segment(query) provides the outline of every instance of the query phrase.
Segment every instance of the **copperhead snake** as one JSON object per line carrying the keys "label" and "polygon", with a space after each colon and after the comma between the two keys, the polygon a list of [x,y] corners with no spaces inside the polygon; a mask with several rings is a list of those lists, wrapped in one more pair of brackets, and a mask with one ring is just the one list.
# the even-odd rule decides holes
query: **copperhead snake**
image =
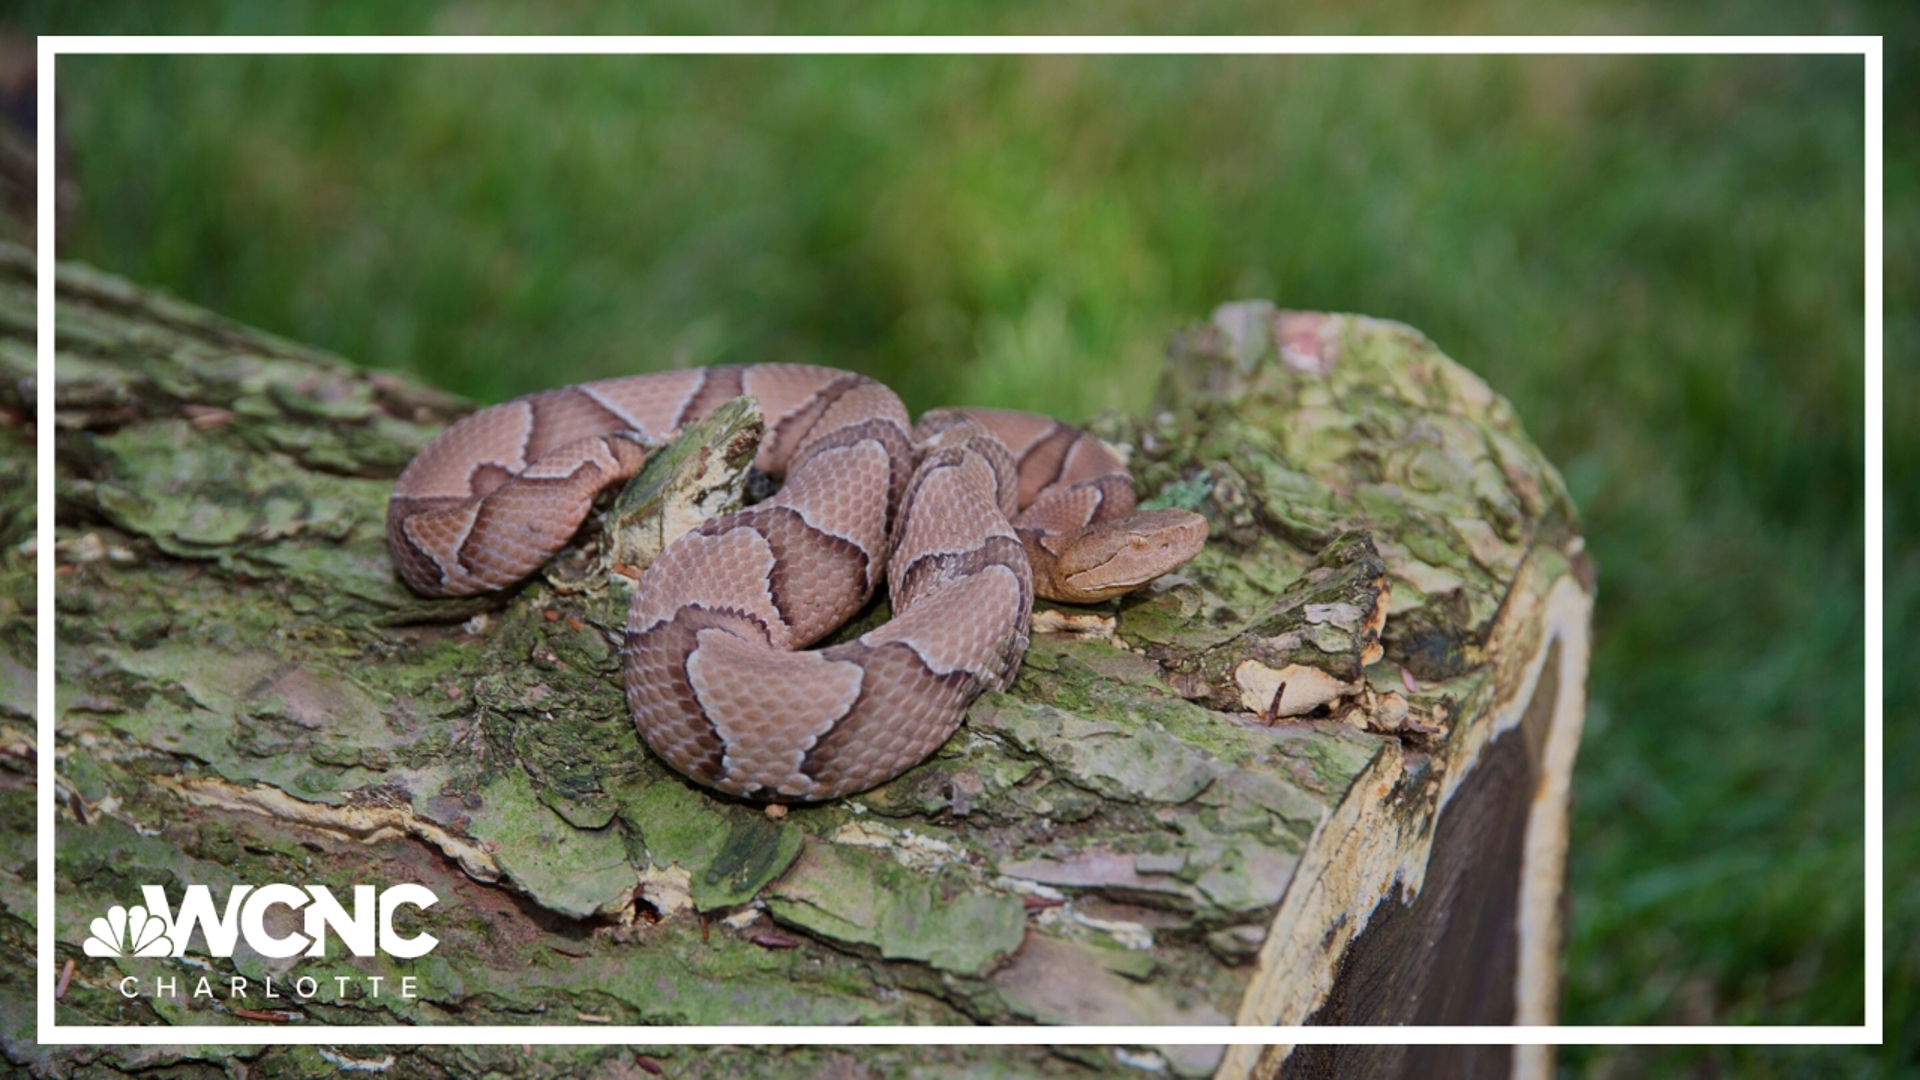
{"label": "copperhead snake", "polygon": [[[1140,511],[1125,463],[1098,438],[1045,416],[983,409],[936,409],[910,429],[906,408],[888,387],[865,376],[821,367],[767,364],[633,375],[540,392],[472,413],[427,445],[397,478],[387,517],[388,543],[401,579],[422,595],[455,596],[505,589],[535,571],[571,539],[601,489],[632,476],[658,441],[742,394],[757,397],[768,425],[753,468],[783,485],[775,495],[734,514],[711,519],[670,545],[641,576],[629,610],[623,651],[626,698],[645,743],[672,766],[698,782],[743,797],[784,802],[823,800],[875,787],[920,762],[951,735],[978,693],[1010,685],[1027,648],[1033,596],[1087,604],[1128,592],[1189,560],[1206,540],[1206,519],[1183,510]],[[885,575],[893,618],[857,639],[817,651],[802,651],[860,611]]]}

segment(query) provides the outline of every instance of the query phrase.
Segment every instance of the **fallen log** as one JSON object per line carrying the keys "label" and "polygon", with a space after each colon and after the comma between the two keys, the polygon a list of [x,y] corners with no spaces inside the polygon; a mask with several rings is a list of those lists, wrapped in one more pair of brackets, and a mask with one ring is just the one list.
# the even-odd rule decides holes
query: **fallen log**
{"label": "fallen log", "polygon": [[[1593,576],[1570,499],[1503,399],[1410,328],[1377,320],[1231,303],[1173,339],[1160,402],[1149,415],[1097,417],[1093,430],[1129,453],[1143,496],[1207,514],[1214,536],[1198,560],[1141,594],[1094,608],[1047,606],[1015,686],[979,700],[959,734],[923,766],[854,799],[768,811],[691,785],[644,750],[626,713],[618,676],[622,570],[598,521],[537,579],[497,599],[424,601],[393,577],[381,526],[393,475],[467,403],[394,374],[367,371],[76,264],[58,269],[57,437],[58,951],[74,972],[57,1008],[61,1024],[112,1024],[316,1024],[1550,1024],[1556,1015],[1568,782],[1580,730]],[[421,883],[440,900],[404,927],[438,939],[427,955],[103,957],[84,950],[93,919],[157,882],[170,888],[321,884],[343,898],[358,884]],[[1140,1048],[1180,1076],[1371,1075],[1545,1075],[1545,1054],[1468,1048],[1171,1047]],[[742,412],[664,451],[630,504],[665,521],[738,478]],[[32,341],[32,259],[0,247],[0,312],[10,339]],[[227,990],[306,978],[317,992],[266,1003]],[[410,1051],[394,1047],[396,1076],[440,1068]],[[32,915],[20,909],[0,934],[18,936]]]}

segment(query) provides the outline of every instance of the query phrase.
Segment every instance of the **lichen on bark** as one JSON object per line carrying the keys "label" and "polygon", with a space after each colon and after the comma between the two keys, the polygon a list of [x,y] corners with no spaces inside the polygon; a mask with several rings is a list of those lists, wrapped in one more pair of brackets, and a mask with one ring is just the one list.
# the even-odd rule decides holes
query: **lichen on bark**
{"label": "lichen on bark", "polygon": [[24,289],[18,286],[22,249],[0,243],[0,273],[13,282],[0,290],[0,476],[7,481],[0,484],[0,957],[0,1045],[9,1049],[32,1034],[34,1019],[37,850],[34,791],[37,751],[34,726],[36,694],[36,524],[34,310],[30,268]]}

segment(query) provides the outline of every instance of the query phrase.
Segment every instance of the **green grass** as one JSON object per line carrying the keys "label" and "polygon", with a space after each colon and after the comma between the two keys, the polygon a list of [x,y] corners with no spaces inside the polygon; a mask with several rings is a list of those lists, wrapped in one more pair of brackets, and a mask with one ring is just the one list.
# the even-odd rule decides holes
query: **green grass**
{"label": "green grass", "polygon": [[1920,791],[1920,731],[1916,730],[1916,704],[1920,704],[1920,301],[1920,111],[1913,103],[1920,100],[1920,9],[1902,8],[1888,63],[1885,195],[1885,402],[1881,412],[1885,425],[1885,649],[1885,814],[1886,1005],[1888,1041],[1878,1057],[1886,1075],[1920,1076]]}
{"label": "green grass", "polygon": [[[282,59],[63,59],[60,96],[84,202],[65,251],[238,317],[489,401],[561,382],[689,362],[799,360],[857,367],[890,381],[915,409],[946,403],[1003,404],[1080,416],[1103,407],[1144,408],[1166,334],[1224,299],[1261,294],[1295,307],[1359,311],[1414,323],[1512,399],[1582,505],[1602,577],[1590,720],[1577,775],[1566,1023],[1858,1023],[1862,1015],[1862,508],[1862,68],[1846,58]],[[1915,1047],[1879,1051],[1568,1050],[1563,1071],[1580,1076],[1889,1074]],[[1892,770],[1915,764],[1911,741],[1889,745],[1890,1033],[1916,1012],[1915,815]],[[1906,527],[1889,546],[1889,688],[1911,702],[1920,554]],[[1562,7],[1574,29],[1726,29],[1733,5],[1706,8],[1686,26],[1580,3]],[[1916,211],[1891,191],[1888,295],[1915,294]],[[513,18],[479,4],[406,9],[424,28]],[[1916,463],[1911,381],[1889,434],[1889,462]],[[1890,166],[1913,180],[1913,150],[1889,137]],[[1896,525],[1920,520],[1911,492],[1889,502]],[[1511,23],[1513,7],[1482,3],[1463,10]],[[926,9],[896,6],[896,18],[938,26]],[[1911,314],[1887,342],[1916,346]],[[1755,28],[1791,29],[1781,7]]]}

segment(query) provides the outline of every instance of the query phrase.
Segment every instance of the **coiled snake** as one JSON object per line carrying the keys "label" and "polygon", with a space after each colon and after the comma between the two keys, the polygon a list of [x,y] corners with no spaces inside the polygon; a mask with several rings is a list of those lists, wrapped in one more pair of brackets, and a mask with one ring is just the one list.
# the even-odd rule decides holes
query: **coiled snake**
{"label": "coiled snake", "polygon": [[[937,409],[910,429],[906,408],[887,386],[864,376],[820,367],[770,364],[636,375],[545,391],[485,409],[460,420],[422,450],[397,479],[388,514],[388,542],[400,575],[416,592],[439,597],[504,589],[536,570],[572,538],[600,489],[634,475],[654,442],[742,394],[757,397],[768,424],[753,467],[783,485],[775,495],[734,514],[711,519],[670,545],[641,577],[627,620],[624,653],[626,698],[646,744],[681,773],[725,792],[775,802],[821,800],[868,789],[911,769],[950,736],[979,692],[1009,686],[1027,648],[1033,596],[1086,604],[1129,592],[1190,559],[1205,542],[1206,519],[1182,510],[1135,511],[1135,491],[1123,462],[1096,437],[1044,416],[982,409]],[[851,642],[802,652],[860,610],[885,575],[893,618]]]}

